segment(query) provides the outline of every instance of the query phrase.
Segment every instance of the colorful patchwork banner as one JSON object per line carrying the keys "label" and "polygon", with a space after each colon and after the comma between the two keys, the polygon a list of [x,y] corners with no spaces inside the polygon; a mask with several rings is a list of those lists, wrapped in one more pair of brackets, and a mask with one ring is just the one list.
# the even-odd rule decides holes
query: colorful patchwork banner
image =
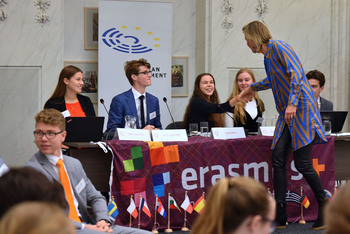
{"label": "colorful patchwork banner", "polygon": [[144,168],[144,164],[143,159],[142,150],[140,146],[136,146],[138,147],[133,147],[129,150],[131,150],[131,153],[132,159],[126,160],[123,161],[125,170],[125,172],[128,172],[142,169]]}
{"label": "colorful patchwork banner", "polygon": [[179,153],[178,146],[176,145],[163,146],[163,142],[148,142],[149,146],[150,156],[152,166],[160,165],[165,164],[177,162],[179,162]]}
{"label": "colorful patchwork banner", "polygon": [[152,178],[154,190],[154,196],[158,195],[158,197],[162,197],[165,196],[165,185],[169,183],[170,183],[170,173],[168,172],[164,173],[163,173],[152,175]]}
{"label": "colorful patchwork banner", "polygon": [[[273,174],[271,159],[271,149],[272,137],[252,136],[242,139],[218,140],[202,137],[191,137],[188,142],[155,142],[123,141],[113,140],[107,142],[114,152],[113,164],[114,168],[111,189],[111,193],[118,202],[119,213],[116,223],[128,227],[130,215],[127,209],[130,202],[130,195],[134,195],[136,204],[140,201],[140,195],[147,200],[152,218],[145,215],[141,215],[141,228],[152,230],[156,205],[155,192],[160,193],[164,191],[164,196],[170,194],[177,201],[183,201],[186,190],[189,201],[196,201],[193,207],[196,212],[187,213],[186,219],[191,226],[205,207],[205,199],[211,187],[221,178],[228,177],[249,176],[265,184],[274,195]],[[288,218],[290,222],[300,217],[300,188],[302,187],[310,203],[309,208],[304,210],[304,220],[309,221],[317,219],[317,202],[311,189],[301,174],[296,170],[293,159],[293,155],[291,153],[287,165],[288,190],[286,194]],[[328,143],[313,146],[311,160],[313,166],[318,174],[327,193],[334,193],[335,178],[334,169],[334,137],[328,137]],[[143,155],[144,169],[125,172],[123,161],[130,160],[131,148],[140,147]],[[171,228],[180,229],[183,225],[183,215],[171,215]],[[157,219],[159,229],[167,229],[167,219]],[[137,226],[139,220],[135,219],[131,221],[133,228]],[[163,203],[165,210],[169,207],[168,203]],[[167,180],[167,173],[171,179]],[[158,186],[163,186],[160,191]]]}
{"label": "colorful patchwork banner", "polygon": [[139,179],[123,181],[120,181],[120,189],[121,195],[130,195],[145,191],[146,189],[146,182],[145,178],[139,178]]}

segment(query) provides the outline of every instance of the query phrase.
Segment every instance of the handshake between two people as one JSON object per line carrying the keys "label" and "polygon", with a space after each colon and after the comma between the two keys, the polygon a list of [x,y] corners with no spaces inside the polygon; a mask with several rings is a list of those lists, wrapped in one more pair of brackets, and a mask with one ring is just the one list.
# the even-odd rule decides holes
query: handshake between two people
{"label": "handshake between two people", "polygon": [[253,96],[254,92],[251,87],[247,87],[249,88],[244,89],[241,93],[233,98],[229,101],[231,107],[232,107],[236,104],[240,102],[246,103],[251,101],[253,100]]}

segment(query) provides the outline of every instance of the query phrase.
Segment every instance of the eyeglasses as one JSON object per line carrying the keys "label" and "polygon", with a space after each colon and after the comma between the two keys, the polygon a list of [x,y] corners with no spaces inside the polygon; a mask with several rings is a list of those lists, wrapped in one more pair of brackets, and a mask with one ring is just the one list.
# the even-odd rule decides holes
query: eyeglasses
{"label": "eyeglasses", "polygon": [[149,71],[145,71],[143,72],[139,72],[138,75],[141,74],[148,75],[149,74],[153,74]]}
{"label": "eyeglasses", "polygon": [[270,222],[271,224],[270,228],[270,232],[271,234],[274,230],[275,232],[276,226],[276,225],[275,221],[270,219],[263,215],[261,215],[263,221]]}
{"label": "eyeglasses", "polygon": [[34,131],[33,133],[36,138],[41,138],[45,135],[47,139],[52,139],[56,137],[56,135],[57,135],[63,132],[64,131],[56,132],[49,132],[45,133],[41,131]]}

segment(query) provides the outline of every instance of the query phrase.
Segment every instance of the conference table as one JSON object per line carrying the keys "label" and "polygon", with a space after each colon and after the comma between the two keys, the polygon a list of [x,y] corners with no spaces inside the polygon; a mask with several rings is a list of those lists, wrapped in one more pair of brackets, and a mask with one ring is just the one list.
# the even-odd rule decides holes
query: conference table
{"label": "conference table", "polygon": [[[81,161],[88,176],[97,189],[103,192],[110,192],[116,201],[119,211],[116,223],[127,226],[130,222],[130,216],[126,210],[130,203],[131,195],[138,206],[140,194],[145,198],[152,215],[150,218],[142,212],[140,219],[142,228],[151,229],[154,223],[155,207],[155,190],[168,214],[168,192],[173,197],[179,206],[183,202],[186,190],[191,202],[196,202],[204,192],[205,196],[217,179],[227,176],[250,176],[265,184],[273,195],[272,169],[270,160],[272,137],[260,136],[248,136],[248,138],[224,140],[215,140],[211,138],[199,137],[190,137],[187,142],[173,142],[153,143],[138,141],[122,141],[115,139],[107,142],[113,152],[104,153],[97,145],[86,143],[70,143],[71,148],[70,154]],[[331,196],[334,192],[335,180],[347,180],[350,176],[350,162],[348,150],[350,146],[350,137],[328,137],[328,143],[314,146],[311,159],[314,167],[319,174],[326,192]],[[317,205],[312,192],[306,182],[296,170],[291,156],[287,164],[288,174],[288,190],[286,196],[288,203],[289,223],[300,219],[300,188],[304,188],[305,193],[310,201],[309,209],[304,209],[304,219],[308,221],[316,218]],[[182,227],[184,223],[184,211],[170,210],[171,217],[170,224],[172,228]],[[157,214],[158,228],[165,228],[168,220]],[[187,214],[188,225],[192,225],[198,214],[195,210],[192,214]],[[132,227],[137,227],[138,219],[131,218]],[[156,179],[163,175],[161,183]],[[108,183],[112,174],[111,187]],[[111,162],[114,167],[111,172]],[[163,157],[168,154],[167,159]]]}

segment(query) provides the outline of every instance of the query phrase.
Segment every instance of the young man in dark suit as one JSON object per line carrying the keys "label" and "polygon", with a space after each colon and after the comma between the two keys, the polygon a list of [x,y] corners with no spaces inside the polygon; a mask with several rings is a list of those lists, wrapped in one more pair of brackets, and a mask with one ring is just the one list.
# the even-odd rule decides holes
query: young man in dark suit
{"label": "young man in dark suit", "polygon": [[159,99],[152,94],[145,92],[146,88],[152,84],[151,79],[152,75],[150,71],[151,66],[146,59],[139,59],[139,60],[126,61],[124,68],[127,79],[131,85],[131,89],[116,96],[112,100],[110,107],[109,117],[106,132],[108,132],[112,129],[117,128],[125,128],[125,122],[124,117],[128,115],[136,117],[136,125],[138,129],[145,129],[150,130],[157,129],[161,129],[162,127],[160,120]]}
{"label": "young man in dark suit", "polygon": [[306,76],[316,96],[317,101],[318,105],[320,111],[333,111],[333,103],[330,101],[324,98],[320,97],[320,93],[322,92],[324,88],[325,80],[324,74],[317,70],[312,70],[307,73]]}

